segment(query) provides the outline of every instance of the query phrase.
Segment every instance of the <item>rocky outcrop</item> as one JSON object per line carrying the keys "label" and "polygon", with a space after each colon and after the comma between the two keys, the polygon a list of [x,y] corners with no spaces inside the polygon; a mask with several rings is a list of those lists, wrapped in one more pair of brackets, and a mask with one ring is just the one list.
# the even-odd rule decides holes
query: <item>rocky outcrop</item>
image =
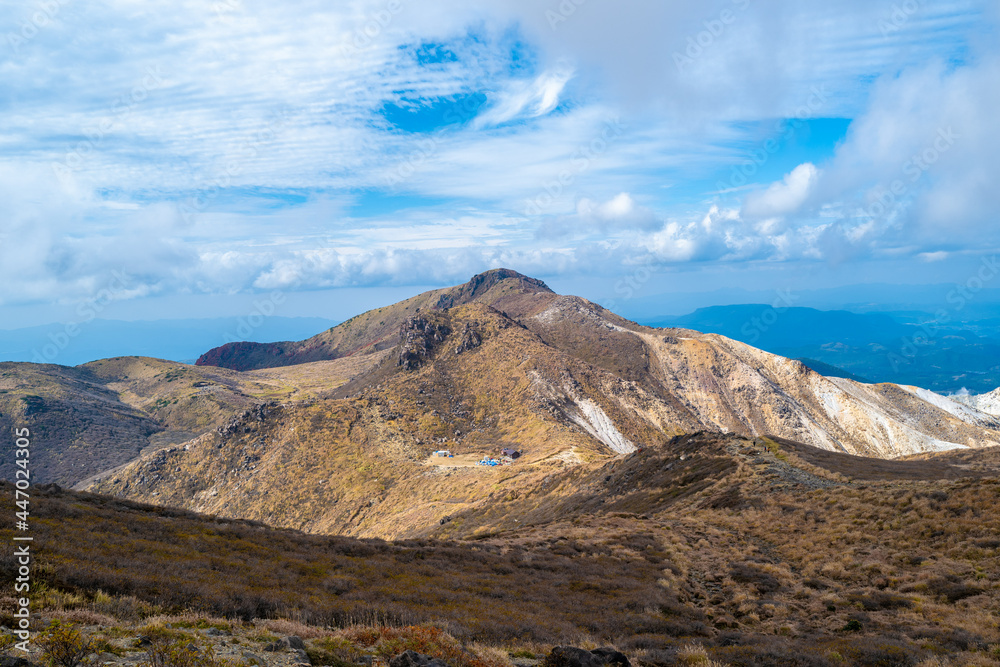
{"label": "rocky outcrop", "polygon": [[412,650],[407,650],[402,653],[392,658],[389,662],[389,667],[449,667],[445,662],[439,659],[418,653]]}
{"label": "rocky outcrop", "polygon": [[269,413],[278,404],[274,402],[267,402],[258,404],[231,418],[228,422],[217,428],[216,432],[222,436],[226,436],[241,432],[248,432],[250,424],[263,422],[267,417]]}
{"label": "rocky outcrop", "polygon": [[436,324],[421,316],[412,316],[405,321],[400,330],[401,343],[396,364],[406,370],[415,370],[424,364],[430,357],[433,351],[448,335],[450,331],[446,325]]}
{"label": "rocky outcrop", "polygon": [[995,416],[1000,416],[1000,388],[987,393],[976,395],[956,395],[948,397],[950,399],[961,404],[965,405],[987,414]]}
{"label": "rocky outcrop", "polygon": [[459,338],[459,342],[455,349],[455,354],[459,354],[478,347],[482,344],[482,335],[468,322],[466,322]]}
{"label": "rocky outcrop", "polygon": [[543,281],[523,275],[510,269],[494,269],[474,276],[466,283],[442,294],[437,301],[434,307],[438,309],[445,309],[476,300],[504,281],[510,281],[522,292],[537,292],[552,293],[552,291]]}

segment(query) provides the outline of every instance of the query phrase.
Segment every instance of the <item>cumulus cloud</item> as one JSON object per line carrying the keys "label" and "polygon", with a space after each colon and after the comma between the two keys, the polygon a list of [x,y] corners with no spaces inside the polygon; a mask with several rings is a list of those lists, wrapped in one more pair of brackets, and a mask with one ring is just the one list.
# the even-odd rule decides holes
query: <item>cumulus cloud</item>
{"label": "cumulus cloud", "polygon": [[980,60],[959,66],[936,63],[908,69],[896,76],[885,76],[875,88],[868,107],[852,124],[845,141],[822,170],[805,173],[795,182],[791,173],[785,183],[771,186],[763,195],[748,195],[743,210],[748,215],[767,215],[762,196],[784,193],[789,206],[808,200],[813,208],[826,207],[831,213],[825,233],[829,242],[838,244],[847,255],[905,247],[925,261],[944,257],[938,247],[990,247],[1000,243],[994,216],[1000,204],[1000,192],[990,184],[996,156],[1000,151],[1000,129],[992,119],[1000,100],[1000,58],[987,53]]}
{"label": "cumulus cloud", "polygon": [[604,202],[596,202],[588,198],[583,198],[579,201],[573,215],[553,216],[544,219],[535,233],[537,238],[581,237],[596,234],[604,236],[631,233],[651,232],[662,227],[663,223],[651,209],[637,204],[629,193],[623,192]]}
{"label": "cumulus cloud", "polygon": [[818,178],[818,171],[814,164],[805,163],[798,166],[780,182],[771,184],[766,190],[749,194],[744,201],[742,215],[749,218],[766,218],[778,216],[784,216],[797,212],[807,200]]}

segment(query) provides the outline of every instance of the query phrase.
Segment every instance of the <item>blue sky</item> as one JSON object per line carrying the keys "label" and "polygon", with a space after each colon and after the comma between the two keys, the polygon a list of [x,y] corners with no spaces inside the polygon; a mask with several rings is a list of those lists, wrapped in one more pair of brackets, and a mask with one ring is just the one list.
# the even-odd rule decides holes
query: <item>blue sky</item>
{"label": "blue sky", "polygon": [[[478,271],[503,265],[546,280],[561,290],[620,305],[623,298],[725,289],[821,288],[868,282],[909,283],[965,281],[1000,245],[997,221],[1000,84],[996,2],[728,0],[702,3],[592,0],[352,0],[338,3],[223,0],[204,2],[54,1],[0,4],[0,303],[5,327],[68,319],[80,304],[107,294],[105,314],[126,319],[240,313],[263,294],[288,294],[289,314],[342,318],[366,306],[424,288],[462,282]],[[620,281],[643,277],[627,297]]]}

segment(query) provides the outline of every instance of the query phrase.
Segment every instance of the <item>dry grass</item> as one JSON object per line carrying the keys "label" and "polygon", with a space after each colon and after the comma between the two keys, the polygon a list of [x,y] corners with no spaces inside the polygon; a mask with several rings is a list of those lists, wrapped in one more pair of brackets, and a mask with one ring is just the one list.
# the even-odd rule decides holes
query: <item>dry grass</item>
{"label": "dry grass", "polygon": [[[443,531],[460,522],[469,533],[487,528],[488,536],[469,541],[410,540],[395,543],[309,535],[94,496],[37,490],[40,600],[57,613],[148,619],[164,613],[211,617],[273,637],[289,633],[310,638],[312,649],[348,662],[360,651],[395,650],[407,642],[429,641],[444,631],[464,650],[491,664],[506,650],[542,655],[556,643],[594,647],[612,642],[640,664],[835,665],[999,664],[1000,554],[1000,485],[995,476],[931,481],[910,478],[874,480],[849,477],[857,470],[823,469],[795,451],[731,437],[689,436],[591,472],[579,468],[550,475],[547,492],[500,499],[484,510],[460,513]],[[170,623],[203,622],[174,616]]]}

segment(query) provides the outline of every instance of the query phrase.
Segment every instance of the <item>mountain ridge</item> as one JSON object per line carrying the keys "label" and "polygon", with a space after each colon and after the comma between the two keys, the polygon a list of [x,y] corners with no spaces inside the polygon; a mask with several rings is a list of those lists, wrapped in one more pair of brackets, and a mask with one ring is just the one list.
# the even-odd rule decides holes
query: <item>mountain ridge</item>
{"label": "mountain ridge", "polygon": [[[495,269],[477,275],[464,284],[423,293],[392,305],[367,311],[306,340],[271,343],[233,342],[212,349],[200,356],[195,364],[201,366],[219,366],[241,371],[282,366],[370,353],[395,345],[398,341],[398,327],[408,317],[425,310],[441,310],[476,301],[496,303],[510,299],[512,292],[554,294],[543,282],[508,269]],[[500,286],[499,294],[493,289]],[[381,320],[375,325],[375,317]]]}
{"label": "mountain ridge", "polygon": [[[475,511],[502,497],[532,493],[556,472],[576,468],[585,472],[648,448],[665,448],[677,436],[702,431],[798,441],[830,451],[885,458],[1000,445],[1000,419],[917,389],[888,384],[868,385],[819,375],[799,362],[770,354],[722,336],[681,329],[656,329],[638,325],[580,297],[555,294],[541,283],[508,270],[455,287],[429,292],[355,318],[298,346],[275,367],[236,374],[256,377],[263,372],[307,372],[315,365],[365,361],[349,379],[306,400],[276,401],[185,444],[147,455],[88,487],[93,491],[315,532],[398,538],[422,533],[457,513]],[[496,456],[503,447],[524,452],[513,465],[494,468],[472,465],[483,456]],[[438,448],[452,451],[457,462],[430,457]],[[314,354],[343,355],[334,360],[304,361]]]}

